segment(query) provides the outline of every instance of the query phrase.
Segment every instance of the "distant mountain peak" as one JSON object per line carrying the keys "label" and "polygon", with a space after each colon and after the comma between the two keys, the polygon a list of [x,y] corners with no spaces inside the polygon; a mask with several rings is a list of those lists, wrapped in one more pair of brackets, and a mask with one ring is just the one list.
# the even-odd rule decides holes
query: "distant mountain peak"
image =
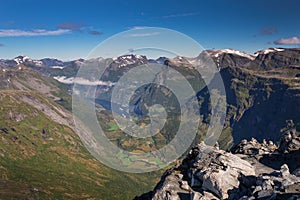
{"label": "distant mountain peak", "polygon": [[57,66],[63,66],[64,64],[64,62],[60,60],[53,58],[44,58],[40,60],[40,62],[41,60],[43,64],[48,67]]}
{"label": "distant mountain peak", "polygon": [[34,60],[27,56],[19,55],[21,56],[18,56],[12,60],[17,64],[15,65],[26,64],[31,64],[39,67],[43,66],[43,62],[40,60]]}
{"label": "distant mountain peak", "polygon": [[243,57],[245,57],[251,60],[254,60],[256,56],[251,54],[250,54],[240,51],[232,49],[221,49],[217,50],[209,50],[205,51],[211,56],[216,58],[223,54],[232,54],[237,55]]}
{"label": "distant mountain peak", "polygon": [[32,59],[30,57],[21,55],[16,57],[15,56],[14,60],[18,65],[23,63],[27,61],[31,61]]}
{"label": "distant mountain peak", "polygon": [[147,59],[146,56],[135,54],[126,54],[128,55],[123,55],[116,57],[113,58],[113,60],[117,60],[121,59],[125,60],[134,59]]}
{"label": "distant mountain peak", "polygon": [[278,52],[286,50],[282,48],[269,48],[267,49],[258,51],[253,55],[257,56],[261,54],[268,54],[272,52]]}
{"label": "distant mountain peak", "polygon": [[118,57],[114,57],[113,59],[113,63],[117,65],[119,66],[117,67],[123,67],[129,65],[131,65],[137,63],[147,63],[148,61],[147,57],[142,55],[129,54],[127,55],[123,55]]}

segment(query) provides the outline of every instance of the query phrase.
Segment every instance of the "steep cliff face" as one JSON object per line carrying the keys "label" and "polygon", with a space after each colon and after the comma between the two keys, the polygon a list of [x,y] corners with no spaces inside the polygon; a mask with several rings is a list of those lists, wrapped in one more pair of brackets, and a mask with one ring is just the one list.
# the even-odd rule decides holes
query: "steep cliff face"
{"label": "steep cliff face", "polygon": [[260,72],[247,70],[240,68],[224,68],[221,72],[226,87],[228,108],[227,117],[227,126],[232,129],[233,142],[237,142],[244,138],[249,139],[252,137],[256,138],[261,142],[263,139],[278,140],[280,136],[280,129],[284,126],[286,119],[293,119],[296,123],[297,127],[299,128],[299,106],[300,101],[299,96],[299,90],[298,86],[299,82],[298,78],[291,77],[287,78],[280,75],[272,77],[264,74],[260,74]]}
{"label": "steep cliff face", "polygon": [[231,129],[231,134],[233,138],[233,142],[237,142],[244,138],[249,139],[253,137],[261,141],[264,139],[274,140],[278,140],[280,136],[280,129],[284,126],[286,119],[291,119],[295,121],[297,128],[299,128],[299,105],[300,101],[299,96],[299,85],[300,81],[297,77],[299,70],[300,51],[297,49],[289,49],[291,50],[274,51],[268,52],[264,54],[260,53],[255,60],[249,62],[246,66],[244,65],[234,67],[230,66],[221,69],[221,74],[223,78],[227,94],[228,111],[227,120],[227,124]]}

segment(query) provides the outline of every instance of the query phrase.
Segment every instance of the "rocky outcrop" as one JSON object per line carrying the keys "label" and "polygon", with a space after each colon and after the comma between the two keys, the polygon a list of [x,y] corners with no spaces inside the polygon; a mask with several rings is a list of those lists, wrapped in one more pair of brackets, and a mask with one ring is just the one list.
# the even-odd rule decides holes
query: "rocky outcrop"
{"label": "rocky outcrop", "polygon": [[238,179],[241,174],[248,176],[255,176],[255,171],[251,164],[237,156],[219,149],[216,147],[207,146],[202,142],[190,151],[187,157],[179,168],[175,168],[167,172],[156,188],[152,198],[153,200],[170,199],[183,199],[187,198],[194,199],[209,199],[228,198],[228,192],[239,187],[240,183]]}
{"label": "rocky outcrop", "polygon": [[[297,163],[297,156],[300,157],[298,151],[300,146],[291,145],[294,148],[286,148],[282,151],[282,145],[285,147],[292,147],[288,144],[295,144],[300,138],[294,133],[291,140],[286,140],[286,132],[284,132],[279,148],[271,141],[260,143],[253,139],[249,141],[244,140],[233,148],[231,153],[219,149],[218,146],[213,147],[207,145],[203,142],[199,144],[191,150],[180,166],[175,167],[166,171],[159,183],[153,191],[136,198],[134,200],[178,200],[182,199],[201,200],[215,199],[246,200],[263,199],[274,200],[287,199],[289,200],[300,199],[300,168]],[[265,156],[277,155],[292,153],[294,157],[289,158],[294,160],[291,165],[283,164],[278,168],[272,168],[272,165],[268,166],[261,162]],[[290,167],[293,168],[297,167],[291,174]],[[286,162],[288,157],[283,157]],[[276,158],[273,162],[277,162]]]}
{"label": "rocky outcrop", "polygon": [[296,129],[294,128],[294,124],[292,121],[288,121],[288,125],[282,136],[278,150],[279,151],[283,153],[288,153],[292,151],[294,151],[300,149],[300,138],[298,137],[297,136]]}
{"label": "rocky outcrop", "polygon": [[253,138],[249,141],[245,140],[245,139],[240,142],[242,143],[240,143],[234,147],[231,151],[236,154],[253,155],[259,155],[268,154],[274,152],[277,148],[276,144],[275,144],[271,141],[268,142],[265,140],[264,139],[262,143],[260,143],[254,138]]}

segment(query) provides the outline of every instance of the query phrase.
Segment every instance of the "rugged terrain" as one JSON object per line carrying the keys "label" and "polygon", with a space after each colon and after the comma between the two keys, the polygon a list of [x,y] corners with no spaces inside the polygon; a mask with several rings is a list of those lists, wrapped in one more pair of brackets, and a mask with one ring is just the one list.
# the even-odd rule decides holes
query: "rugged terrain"
{"label": "rugged terrain", "polygon": [[172,200],[183,199],[202,200],[221,199],[244,200],[257,199],[280,200],[286,199],[293,200],[300,199],[300,153],[300,137],[298,137],[295,129],[290,127],[284,131],[278,146],[271,141],[264,140],[262,144],[253,138],[250,141],[244,140],[233,148],[231,153],[219,149],[218,145],[213,146],[208,146],[203,142],[194,147],[180,165],[178,165],[166,171],[157,185],[154,190],[134,199],[139,200]]}
{"label": "rugged terrain", "polygon": [[[193,149],[183,163],[164,175],[161,183],[170,178],[171,187],[176,192],[179,187],[181,198],[190,198],[190,192],[195,190],[195,195],[213,195],[217,198],[226,197],[226,191],[206,190],[209,185],[202,187],[203,177],[210,178],[211,176],[229,173],[233,195],[237,190],[255,197],[264,190],[258,190],[262,183],[256,180],[268,179],[273,181],[272,190],[285,180],[278,170],[287,171],[286,163],[291,172],[298,168],[299,158],[299,150],[293,149],[298,143],[289,143],[287,151],[283,150],[286,143],[278,144],[268,141],[279,141],[287,120],[292,120],[296,129],[300,130],[300,86],[300,49],[267,49],[252,55],[230,49],[205,51],[195,58],[184,57],[151,59],[138,55],[126,55],[110,59],[110,64],[101,80],[96,82],[79,77],[75,77],[80,67],[89,62],[95,63],[102,62],[103,58],[65,62],[54,59],[35,60],[25,56],[20,56],[12,60],[0,60],[0,118],[0,199],[23,199],[27,198],[38,199],[50,198],[61,199],[131,199],[135,196],[150,190],[158,180],[163,171],[138,175],[126,174],[107,168],[94,159],[84,147],[75,132],[71,112],[71,88],[74,83],[97,85],[95,102],[97,106],[102,107],[106,110],[98,113],[99,124],[105,129],[107,137],[118,146],[134,152],[149,152],[160,148],[172,140],[178,129],[178,103],[169,91],[154,84],[145,85],[138,90],[131,100],[130,113],[137,124],[144,126],[149,123],[148,106],[156,103],[169,104],[168,117],[165,128],[153,137],[134,139],[120,130],[113,118],[111,111],[111,101],[111,93],[115,84],[123,74],[137,66],[155,63],[163,64],[166,68],[171,67],[183,74],[197,93],[197,97],[200,105],[200,117],[201,123],[193,145],[198,144],[205,136],[211,116],[210,95],[201,78],[194,68],[206,56],[210,56],[218,68],[223,79],[226,91],[227,111],[224,128],[219,140],[219,149],[201,144]],[[206,174],[200,172],[198,184],[193,182],[187,170],[209,169]],[[238,161],[250,168],[230,171],[225,171]],[[218,155],[223,155],[229,163],[229,165],[218,159]],[[159,184],[154,191],[158,195],[174,195],[159,192]],[[284,199],[284,195],[279,188],[276,197]],[[156,82],[164,82],[164,76],[156,76]],[[242,181],[238,178],[241,172],[246,176]],[[287,174],[287,179],[294,179],[293,175]],[[245,185],[252,190],[243,190]],[[231,149],[233,154],[223,151]],[[219,174],[212,171],[221,169]],[[298,141],[292,133],[293,141]],[[249,180],[253,176],[255,183]],[[291,194],[300,192],[291,190]],[[193,166],[196,161],[201,164]],[[181,187],[190,188],[183,191]],[[125,108],[119,106],[120,111]]]}
{"label": "rugged terrain", "polygon": [[[126,55],[111,59],[111,63],[108,67],[103,77],[101,77],[102,85],[98,85],[96,95],[96,102],[106,109],[110,110],[111,100],[111,92],[115,83],[125,73],[137,66],[152,63],[157,63],[164,64],[177,70],[185,76],[198,94],[199,101],[201,105],[200,116],[203,122],[200,129],[195,143],[205,136],[206,129],[210,119],[209,100],[209,94],[203,86],[198,74],[193,71],[193,66],[200,64],[204,56],[209,56],[213,59],[220,71],[226,91],[227,103],[227,114],[225,127],[219,141],[221,147],[227,149],[244,138],[249,139],[253,137],[260,141],[264,139],[277,140],[280,138],[280,128],[284,126],[287,119],[292,119],[299,129],[300,109],[299,89],[300,81],[299,77],[300,71],[300,49],[279,49],[272,48],[260,51],[253,55],[229,49],[221,50],[209,50],[201,52],[199,56],[195,58],[175,57],[177,58],[160,58],[156,60],[148,59],[144,56],[134,55]],[[86,62],[95,62],[102,61],[103,58],[92,59],[85,61],[83,59],[67,62],[51,59],[34,60],[24,56],[20,56],[12,60],[0,60],[0,66],[3,68],[9,68],[23,64],[47,76],[53,77],[63,83],[71,85],[75,82],[85,81],[75,77],[79,67]],[[156,99],[169,101],[170,98],[162,96],[163,90],[158,88],[154,85],[147,85],[139,92],[132,100],[133,110],[135,115],[147,115],[147,105],[141,101],[147,102],[147,98],[151,100]],[[166,144],[169,140],[164,132],[159,138],[164,138]],[[177,104],[174,100],[173,105]],[[164,80],[156,80],[159,82]]]}

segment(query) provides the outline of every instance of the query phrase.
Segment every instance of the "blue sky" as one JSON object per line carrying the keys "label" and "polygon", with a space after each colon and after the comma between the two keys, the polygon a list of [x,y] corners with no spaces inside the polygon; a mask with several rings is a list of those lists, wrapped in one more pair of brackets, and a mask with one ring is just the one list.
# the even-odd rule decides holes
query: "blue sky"
{"label": "blue sky", "polygon": [[[300,43],[300,14],[299,10],[300,1],[294,0],[254,0],[250,1],[232,0],[187,0],[183,1],[171,0],[147,0],[118,1],[86,0],[61,1],[53,0],[49,1],[25,0],[2,0],[0,10],[0,58],[11,58],[21,55],[27,55],[33,58],[53,57],[65,60],[80,58],[85,58],[93,48],[101,42],[115,34],[136,27],[161,27],[176,30],[189,36],[198,42],[206,49],[213,49],[232,48],[250,53],[270,47],[298,47]],[[177,41],[179,48],[182,41]]]}

